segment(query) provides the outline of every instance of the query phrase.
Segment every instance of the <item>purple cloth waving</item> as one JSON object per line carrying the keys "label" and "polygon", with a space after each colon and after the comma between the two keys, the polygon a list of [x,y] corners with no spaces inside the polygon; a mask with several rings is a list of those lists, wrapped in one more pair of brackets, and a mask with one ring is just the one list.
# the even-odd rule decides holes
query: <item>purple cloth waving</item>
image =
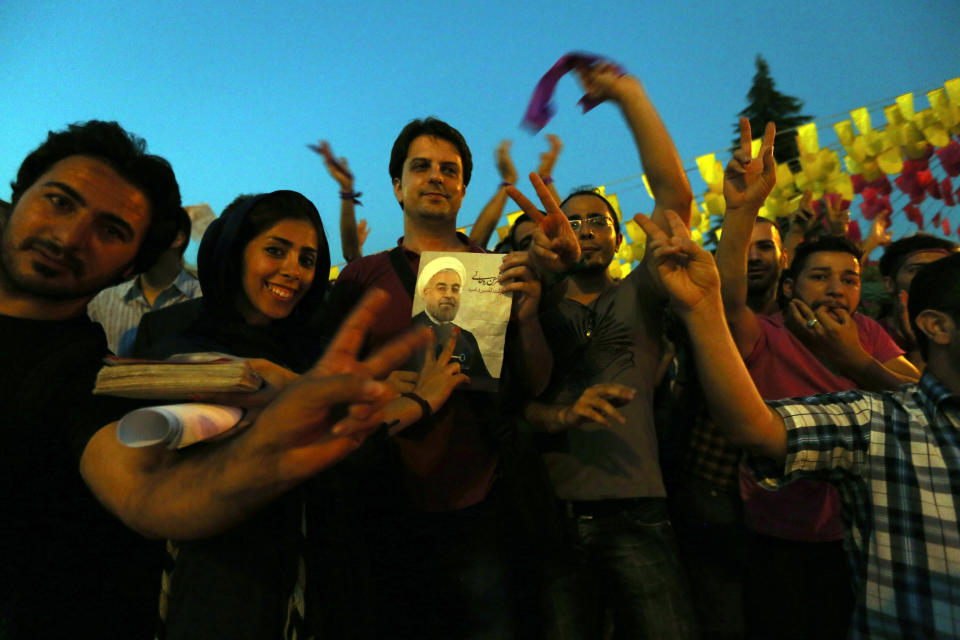
{"label": "purple cloth waving", "polygon": [[[555,108],[550,102],[558,82],[563,75],[580,65],[590,65],[605,58],[583,52],[572,52],[563,56],[545,73],[536,86],[521,124],[535,133],[540,131],[549,121],[555,113]],[[588,95],[584,95],[578,102],[582,107],[584,114],[601,102],[592,98]],[[619,66],[618,71],[621,75],[625,73]]]}

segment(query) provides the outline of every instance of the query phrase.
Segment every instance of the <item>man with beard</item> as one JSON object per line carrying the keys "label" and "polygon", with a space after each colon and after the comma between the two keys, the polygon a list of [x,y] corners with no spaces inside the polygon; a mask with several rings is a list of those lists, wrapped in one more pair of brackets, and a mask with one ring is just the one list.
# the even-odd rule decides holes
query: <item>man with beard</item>
{"label": "man with beard", "polygon": [[[435,259],[425,266],[418,280],[418,287],[424,300],[425,310],[413,317],[412,324],[432,327],[437,343],[438,353],[447,342],[452,331],[457,331],[456,345],[451,360],[459,363],[461,372],[471,378],[471,386],[490,376],[483,359],[477,340],[472,333],[453,323],[459,309],[462,284],[465,277],[465,271],[461,262],[455,258],[446,256]],[[414,371],[419,371],[423,361],[423,353],[417,356]]]}
{"label": "man with beard", "polygon": [[94,377],[108,351],[102,328],[87,319],[86,305],[96,293],[150,267],[173,240],[180,203],[179,187],[167,161],[145,153],[145,143],[113,122],[90,121],[53,133],[24,160],[12,185],[11,208],[2,215],[2,244],[0,248],[0,330],[4,336],[0,357],[0,401],[4,414],[0,436],[0,500],[4,511],[0,523],[0,546],[4,551],[0,581],[0,638],[94,637],[103,638],[147,638],[154,631],[161,547],[149,543],[127,529],[95,501],[82,480],[77,466],[87,441],[98,428],[123,414],[126,404],[91,396]]}
{"label": "man with beard", "polygon": [[[567,553],[571,567],[554,600],[561,617],[556,637],[602,637],[606,620],[612,618],[617,638],[692,638],[695,624],[667,508],[653,416],[653,392],[663,371],[663,304],[644,269],[636,269],[618,282],[607,271],[623,238],[616,214],[608,200],[591,190],[573,192],[560,206],[579,243],[581,258],[563,282],[563,299],[543,316],[544,329],[554,353],[554,374],[545,395],[526,406],[525,416],[538,433],[541,452],[562,510],[571,545]],[[580,79],[590,97],[613,102],[621,110],[634,139],[655,199],[654,218],[663,223],[666,209],[689,213],[692,194],[673,142],[639,80],[602,63],[580,71]],[[557,206],[541,195],[544,209],[551,213]],[[524,212],[537,220],[537,210],[528,202]],[[535,231],[533,251],[540,251],[539,232]]]}
{"label": "man with beard", "polygon": [[[725,171],[724,193],[727,207],[716,259],[721,278],[724,309],[733,338],[764,400],[859,388],[877,390],[890,389],[918,380],[917,370],[903,357],[902,352],[876,322],[856,312],[860,297],[860,250],[846,239],[832,236],[799,245],[782,287],[785,298],[790,301],[785,311],[765,317],[747,306],[748,243],[759,209],[775,183],[773,152],[774,125],[768,124],[758,158],[750,158],[750,122],[741,118],[741,144]],[[747,525],[755,534],[749,553],[744,600],[748,637],[786,637],[782,619],[804,621],[789,630],[798,637],[844,637],[853,607],[849,575],[844,572],[843,527],[837,490],[827,483],[801,481],[777,493],[766,492],[742,470],[741,487]],[[817,617],[804,614],[812,607],[821,613]]]}
{"label": "man with beard", "polygon": [[749,244],[747,268],[747,306],[757,313],[770,316],[779,310],[777,302],[777,290],[781,274],[787,267],[787,257],[784,251],[780,232],[776,224],[769,219],[758,217],[754,224]]}

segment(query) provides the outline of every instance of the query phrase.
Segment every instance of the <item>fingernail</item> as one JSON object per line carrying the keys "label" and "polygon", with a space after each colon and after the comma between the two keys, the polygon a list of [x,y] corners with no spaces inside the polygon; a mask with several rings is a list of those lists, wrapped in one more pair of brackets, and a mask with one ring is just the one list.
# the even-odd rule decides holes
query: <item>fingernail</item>
{"label": "fingernail", "polygon": [[373,380],[367,380],[362,387],[362,393],[368,397],[375,397],[383,394],[386,388],[386,384]]}

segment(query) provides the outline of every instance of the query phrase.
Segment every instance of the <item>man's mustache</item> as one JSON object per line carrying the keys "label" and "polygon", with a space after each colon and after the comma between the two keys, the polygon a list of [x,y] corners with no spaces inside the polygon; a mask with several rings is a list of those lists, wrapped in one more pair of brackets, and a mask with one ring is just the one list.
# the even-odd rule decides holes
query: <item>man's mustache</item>
{"label": "man's mustache", "polygon": [[26,239],[21,248],[24,250],[29,250],[35,248],[39,248],[59,261],[63,263],[64,267],[73,274],[78,276],[82,275],[83,269],[83,263],[72,251],[64,248],[56,242],[47,239],[34,237]]}

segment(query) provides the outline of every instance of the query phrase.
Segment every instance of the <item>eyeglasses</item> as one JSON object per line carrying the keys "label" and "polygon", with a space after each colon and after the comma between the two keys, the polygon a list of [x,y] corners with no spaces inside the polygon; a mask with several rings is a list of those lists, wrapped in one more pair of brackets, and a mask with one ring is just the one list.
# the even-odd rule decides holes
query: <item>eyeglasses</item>
{"label": "eyeglasses", "polygon": [[612,222],[609,217],[601,214],[595,214],[593,215],[588,215],[584,220],[576,219],[570,219],[569,221],[570,225],[574,232],[579,232],[582,225],[585,223],[592,229],[597,230],[604,230],[608,229],[612,226]]}

